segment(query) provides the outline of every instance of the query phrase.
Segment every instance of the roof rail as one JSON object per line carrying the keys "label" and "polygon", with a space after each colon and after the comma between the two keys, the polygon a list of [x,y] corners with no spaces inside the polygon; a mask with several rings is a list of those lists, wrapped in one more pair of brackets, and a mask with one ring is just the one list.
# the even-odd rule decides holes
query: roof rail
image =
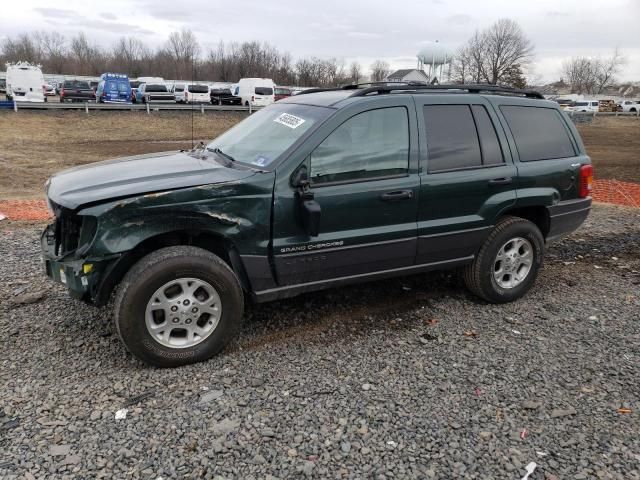
{"label": "roof rail", "polygon": [[544,99],[544,96],[540,92],[527,89],[518,89],[510,87],[488,84],[453,84],[433,85],[422,82],[414,82],[371,82],[367,83],[346,85],[342,87],[334,88],[315,88],[302,91],[297,95],[312,93],[330,91],[354,90],[350,97],[366,96],[372,94],[386,94],[396,91],[434,91],[466,92],[471,94],[488,93],[505,94],[519,96],[523,96],[527,98]]}
{"label": "roof rail", "polygon": [[379,94],[385,94],[394,91],[400,91],[404,90],[415,91],[464,91],[475,94],[482,93],[494,93],[524,96],[528,98],[544,99],[543,95],[537,91],[487,84],[472,84],[414,85],[400,85],[396,86],[387,84],[383,86],[376,86],[367,88],[359,89],[352,94],[352,97],[369,95],[374,93]]}

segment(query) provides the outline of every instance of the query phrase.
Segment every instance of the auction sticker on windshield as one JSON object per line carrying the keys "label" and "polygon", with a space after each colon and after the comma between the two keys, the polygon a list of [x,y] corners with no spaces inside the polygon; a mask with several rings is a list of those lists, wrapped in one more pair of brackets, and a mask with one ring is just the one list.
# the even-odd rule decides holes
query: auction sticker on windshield
{"label": "auction sticker on windshield", "polygon": [[291,114],[283,113],[274,119],[274,122],[279,123],[293,129],[297,128],[305,122],[305,120],[301,118]]}

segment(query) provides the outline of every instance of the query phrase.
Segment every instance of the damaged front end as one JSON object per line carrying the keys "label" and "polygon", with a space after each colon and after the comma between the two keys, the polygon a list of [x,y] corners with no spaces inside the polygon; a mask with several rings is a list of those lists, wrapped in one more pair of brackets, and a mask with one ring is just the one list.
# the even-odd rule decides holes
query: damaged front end
{"label": "damaged front end", "polygon": [[94,258],[86,256],[97,234],[98,221],[95,217],[88,215],[80,215],[72,210],[56,204],[49,200],[49,206],[55,217],[55,221],[47,226],[41,234],[41,243],[44,265],[47,276],[67,287],[71,296],[91,303],[96,290],[100,274],[117,256]]}

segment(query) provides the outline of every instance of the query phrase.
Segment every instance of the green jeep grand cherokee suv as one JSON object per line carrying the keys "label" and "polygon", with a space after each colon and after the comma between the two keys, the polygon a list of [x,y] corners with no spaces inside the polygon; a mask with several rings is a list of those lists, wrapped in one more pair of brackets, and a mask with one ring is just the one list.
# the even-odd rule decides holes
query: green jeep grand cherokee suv
{"label": "green jeep grand cherokee suv", "polygon": [[587,218],[591,203],[592,166],[577,131],[558,106],[534,92],[483,86],[379,86],[318,91],[290,97],[255,113],[202,148],[95,163],[59,173],[47,182],[48,201],[56,220],[41,236],[47,275],[66,285],[72,295],[98,306],[105,305],[115,290],[115,326],[129,352],[156,366],[174,366],[205,360],[218,353],[240,328],[245,297],[262,302],[329,287],[436,269],[462,267],[468,289],[488,302],[507,302],[521,297],[532,286],[542,264],[545,243],[574,230]]}

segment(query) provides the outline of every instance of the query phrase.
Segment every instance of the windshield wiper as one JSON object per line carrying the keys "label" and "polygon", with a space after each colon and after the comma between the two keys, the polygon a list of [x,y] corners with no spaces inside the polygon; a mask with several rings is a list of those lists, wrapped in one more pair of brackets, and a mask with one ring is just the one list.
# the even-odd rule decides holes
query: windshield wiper
{"label": "windshield wiper", "polygon": [[219,148],[215,147],[217,148],[210,149],[212,148],[207,148],[207,150],[217,154],[232,162],[236,162],[235,158],[234,158],[230,155],[225,153]]}

